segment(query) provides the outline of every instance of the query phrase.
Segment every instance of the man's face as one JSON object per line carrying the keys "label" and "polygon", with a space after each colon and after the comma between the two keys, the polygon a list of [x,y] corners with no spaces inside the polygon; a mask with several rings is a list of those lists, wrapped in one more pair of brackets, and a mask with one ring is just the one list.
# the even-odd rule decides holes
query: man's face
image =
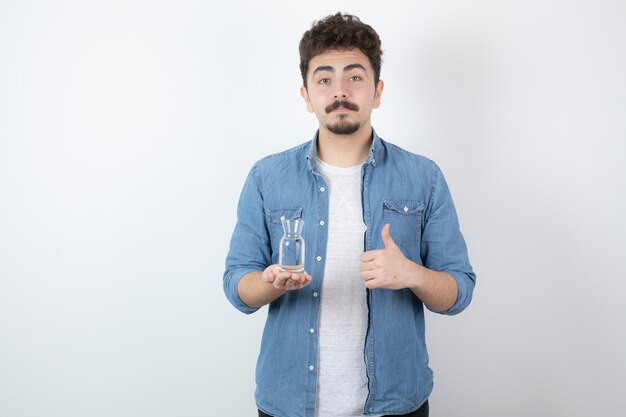
{"label": "man's face", "polygon": [[315,113],[320,123],[320,129],[325,129],[337,135],[350,135],[360,130],[371,126],[370,119],[372,109],[379,107],[383,86],[383,82],[374,83],[374,72],[366,55],[358,49],[350,50],[331,50],[316,56],[310,60],[307,76],[307,88],[301,87],[301,93],[306,103],[308,111]]}

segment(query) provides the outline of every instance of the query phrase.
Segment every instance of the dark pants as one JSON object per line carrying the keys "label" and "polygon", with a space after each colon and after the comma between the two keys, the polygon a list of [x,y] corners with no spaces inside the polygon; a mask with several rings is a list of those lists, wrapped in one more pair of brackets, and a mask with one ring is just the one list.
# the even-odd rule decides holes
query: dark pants
{"label": "dark pants", "polygon": [[[408,414],[399,415],[393,416],[383,416],[386,417],[428,417],[429,415],[429,408],[428,401],[426,401],[419,409]],[[261,417],[271,417],[271,416],[265,413],[260,410],[258,410],[258,416]]]}

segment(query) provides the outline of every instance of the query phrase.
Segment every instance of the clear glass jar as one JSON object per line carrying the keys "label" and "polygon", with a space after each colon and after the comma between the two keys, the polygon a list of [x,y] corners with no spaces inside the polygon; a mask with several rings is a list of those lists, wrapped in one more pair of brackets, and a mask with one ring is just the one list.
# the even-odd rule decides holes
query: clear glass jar
{"label": "clear glass jar", "polygon": [[279,263],[280,271],[296,273],[300,273],[304,272],[305,248],[305,242],[301,235],[303,224],[303,219],[281,219],[284,234],[280,240],[279,253]]}

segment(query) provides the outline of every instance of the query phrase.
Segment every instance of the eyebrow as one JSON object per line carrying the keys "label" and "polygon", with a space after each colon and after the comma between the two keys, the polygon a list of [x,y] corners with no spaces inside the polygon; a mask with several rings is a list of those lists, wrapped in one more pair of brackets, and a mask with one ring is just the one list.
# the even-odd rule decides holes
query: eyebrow
{"label": "eyebrow", "polygon": [[[354,69],[360,69],[364,71],[365,72],[367,72],[366,68],[362,65],[357,63],[353,64],[350,64],[344,67],[343,72],[347,72]],[[316,73],[325,71],[333,73],[335,72],[335,69],[331,66],[319,66],[314,70],[313,75],[317,74]]]}
{"label": "eyebrow", "polygon": [[343,71],[346,72],[347,72],[353,69],[360,69],[364,71],[365,72],[367,72],[366,68],[362,65],[357,63],[358,64],[351,64],[346,66]]}

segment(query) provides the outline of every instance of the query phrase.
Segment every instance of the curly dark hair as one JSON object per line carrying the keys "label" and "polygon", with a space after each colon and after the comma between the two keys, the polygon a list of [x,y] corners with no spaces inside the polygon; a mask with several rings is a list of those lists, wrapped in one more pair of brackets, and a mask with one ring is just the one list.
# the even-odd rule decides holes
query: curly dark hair
{"label": "curly dark hair", "polygon": [[299,44],[300,62],[300,67],[304,88],[308,87],[306,78],[310,60],[314,57],[330,50],[346,50],[358,48],[367,56],[374,71],[375,85],[379,82],[382,62],[381,42],[377,33],[372,27],[364,23],[356,16],[339,12],[334,15],[330,15],[313,23],[311,29],[305,32]]}

